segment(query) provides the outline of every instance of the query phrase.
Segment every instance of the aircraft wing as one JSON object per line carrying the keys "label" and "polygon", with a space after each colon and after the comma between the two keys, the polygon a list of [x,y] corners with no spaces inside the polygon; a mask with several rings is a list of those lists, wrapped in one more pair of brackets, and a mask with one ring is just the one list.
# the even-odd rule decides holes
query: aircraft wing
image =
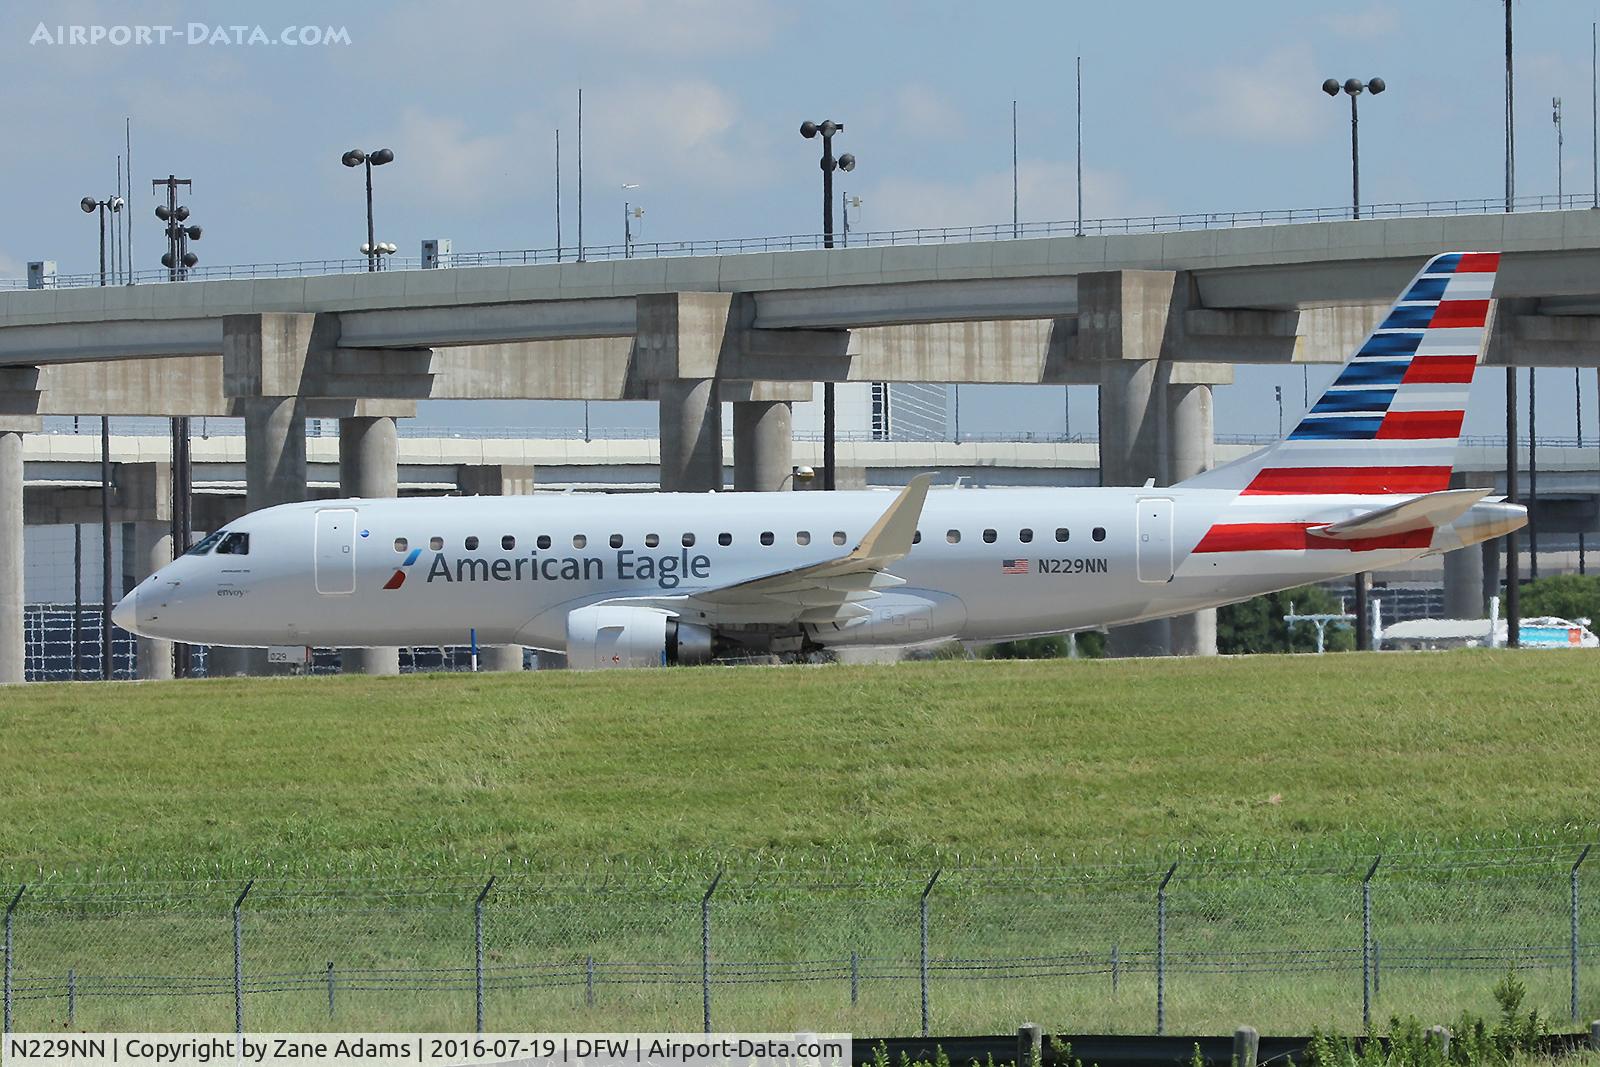
{"label": "aircraft wing", "polygon": [[837,558],[752,578],[731,585],[677,597],[648,598],[648,602],[673,611],[686,618],[712,625],[818,623],[843,621],[872,613],[862,602],[878,597],[879,590],[904,584],[904,580],[885,572],[885,568],[909,554],[932,477],[931,473],[914,476],[852,551]]}
{"label": "aircraft wing", "polygon": [[1313,536],[1335,540],[1353,540],[1390,535],[1446,525],[1458,518],[1491,493],[1491,489],[1457,489],[1430,493],[1354,518],[1312,528],[1308,531]]}

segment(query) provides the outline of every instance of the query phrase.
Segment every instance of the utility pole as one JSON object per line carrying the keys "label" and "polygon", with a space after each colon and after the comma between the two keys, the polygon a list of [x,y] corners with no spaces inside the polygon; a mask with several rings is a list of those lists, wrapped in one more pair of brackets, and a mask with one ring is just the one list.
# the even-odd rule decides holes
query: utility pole
{"label": "utility pole", "polygon": [[[190,420],[186,417],[173,417],[170,423],[171,453],[171,536],[174,558],[182,556],[190,546],[192,527],[192,472]],[[197,225],[184,226],[190,214],[188,207],[178,204],[179,186],[192,190],[192,181],[169,174],[168,178],[152,180],[153,190],[165,189],[167,201],[155,209],[156,217],[166,224],[167,250],[160,261],[168,268],[169,281],[176,282],[186,279],[189,269],[198,262],[198,257],[188,249],[188,241],[200,239],[202,229]],[[174,677],[187,677],[191,672],[191,645],[173,642]]]}
{"label": "utility pole", "polygon": [[[1512,0],[1504,0],[1505,32],[1505,211],[1510,214],[1514,207],[1514,138],[1513,17]],[[1505,599],[1507,619],[1507,647],[1520,648],[1520,569],[1518,536],[1514,530],[1505,537],[1506,579]],[[1507,501],[1514,504],[1518,502],[1518,452],[1517,387],[1516,368],[1509,365],[1506,369]]]}

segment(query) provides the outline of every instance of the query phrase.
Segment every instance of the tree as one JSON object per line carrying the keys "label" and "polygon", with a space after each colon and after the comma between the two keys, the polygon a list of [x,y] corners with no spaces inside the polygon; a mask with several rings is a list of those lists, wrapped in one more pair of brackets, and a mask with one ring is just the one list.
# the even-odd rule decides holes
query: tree
{"label": "tree", "polygon": [[[1314,623],[1304,622],[1295,625],[1292,640],[1283,618],[1292,603],[1297,614],[1335,614],[1340,612],[1340,603],[1334,595],[1319,587],[1307,586],[1257,597],[1244,602],[1223,607],[1218,610],[1218,652],[1225,654],[1316,651],[1316,629]],[[1325,644],[1327,651],[1347,651],[1356,647],[1353,628],[1329,624]]]}
{"label": "tree", "polygon": [[1520,612],[1523,617],[1553,616],[1575,621],[1584,618],[1600,623],[1600,576],[1568,574],[1542,578],[1525,584],[1521,589]]}

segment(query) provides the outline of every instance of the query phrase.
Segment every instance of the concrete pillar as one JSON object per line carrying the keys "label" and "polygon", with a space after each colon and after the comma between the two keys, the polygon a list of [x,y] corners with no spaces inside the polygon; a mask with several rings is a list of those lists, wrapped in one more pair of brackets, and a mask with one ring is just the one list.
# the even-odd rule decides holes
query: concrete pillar
{"label": "concrete pillar", "polygon": [[659,422],[661,490],[669,492],[695,492],[720,491],[723,487],[721,408],[714,378],[664,380],[660,383]]}
{"label": "concrete pillar", "polygon": [[503,645],[501,646],[488,646],[480,649],[479,660],[479,670],[483,672],[513,672],[523,670],[524,650],[520,645]]}
{"label": "concrete pillar", "polygon": [[1485,553],[1477,546],[1469,546],[1459,550],[1445,553],[1443,559],[1444,617],[1458,619],[1476,619],[1486,617],[1486,601],[1484,597],[1485,569]]}
{"label": "concrete pillar", "polygon": [[[1168,417],[1166,482],[1173,485],[1214,467],[1215,461],[1212,387],[1208,384],[1175,382],[1168,385],[1166,399]],[[1170,620],[1171,650],[1174,655],[1217,655],[1217,609],[1204,610]]]}
{"label": "concrete pillar", "polygon": [[[305,418],[303,402],[295,397],[259,397],[244,400],[246,439],[246,505],[250,512],[281,504],[301,501],[306,498],[306,463]],[[243,674],[259,675],[289,673],[288,668],[268,666],[265,649],[236,650],[212,649],[208,656],[208,674],[213,676]]]}
{"label": "concrete pillar", "polygon": [[[342,496],[369,499],[394,498],[397,494],[397,470],[398,448],[396,420],[389,417],[349,417],[340,420],[339,435],[340,480]],[[399,674],[399,649],[394,647],[346,648],[341,653],[342,673],[392,676]]]}
{"label": "concrete pillar", "polygon": [[[173,560],[173,539],[170,524],[163,522],[137,522],[132,524],[134,533],[133,576],[139,583]],[[137,677],[141,679],[168,680],[174,677],[173,645],[171,641],[137,637]]]}
{"label": "concrete pillar", "polygon": [[1110,360],[1101,364],[1099,453],[1102,486],[1139,486],[1152,477],[1159,483],[1165,480],[1163,457],[1164,418],[1163,389],[1158,378],[1158,360]]}
{"label": "concrete pillar", "polygon": [[25,601],[23,556],[24,512],[23,436],[18,432],[0,430],[0,684],[15,684],[25,681],[24,624]]}
{"label": "concrete pillar", "polygon": [[[1103,486],[1140,486],[1153,477],[1159,484],[1165,480],[1164,457],[1164,391],[1157,360],[1109,360],[1101,364],[1100,415],[1100,465]],[[1164,619],[1110,629],[1107,645],[1108,654],[1115,657],[1167,655],[1171,650],[1171,621]]]}
{"label": "concrete pillar", "polygon": [[741,401],[733,403],[734,433],[734,491],[778,491],[792,489],[793,454],[792,405],[786,401]]}
{"label": "concrete pillar", "polygon": [[247,510],[254,511],[279,504],[300,501],[306,499],[306,464],[305,419],[303,404],[297,397],[280,398],[253,398],[245,401]]}

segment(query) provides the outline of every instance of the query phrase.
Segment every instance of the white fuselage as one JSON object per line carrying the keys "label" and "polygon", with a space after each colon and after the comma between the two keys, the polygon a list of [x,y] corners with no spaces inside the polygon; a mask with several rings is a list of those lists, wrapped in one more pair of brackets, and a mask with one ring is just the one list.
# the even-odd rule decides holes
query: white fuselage
{"label": "white fuselage", "polygon": [[[249,554],[185,555],[149,578],[118,608],[118,623],[147,636],[218,645],[394,646],[481,643],[564,649],[568,614],[585,606],[622,599],[680,597],[839,557],[851,550],[895,498],[890,492],[576,495],[323,501],[283,505],[246,516],[226,528],[249,533]],[[914,548],[886,570],[905,582],[868,603],[875,616],[846,625],[791,626],[811,644],[906,644],[938,639],[984,640],[1094,628],[1186,613],[1313,581],[1405,563],[1433,549],[1429,543],[1368,549],[1193,551],[1216,523],[1332,522],[1385,506],[1400,497],[1240,496],[1236,491],[1177,487],[1166,489],[942,489],[928,494]]]}

